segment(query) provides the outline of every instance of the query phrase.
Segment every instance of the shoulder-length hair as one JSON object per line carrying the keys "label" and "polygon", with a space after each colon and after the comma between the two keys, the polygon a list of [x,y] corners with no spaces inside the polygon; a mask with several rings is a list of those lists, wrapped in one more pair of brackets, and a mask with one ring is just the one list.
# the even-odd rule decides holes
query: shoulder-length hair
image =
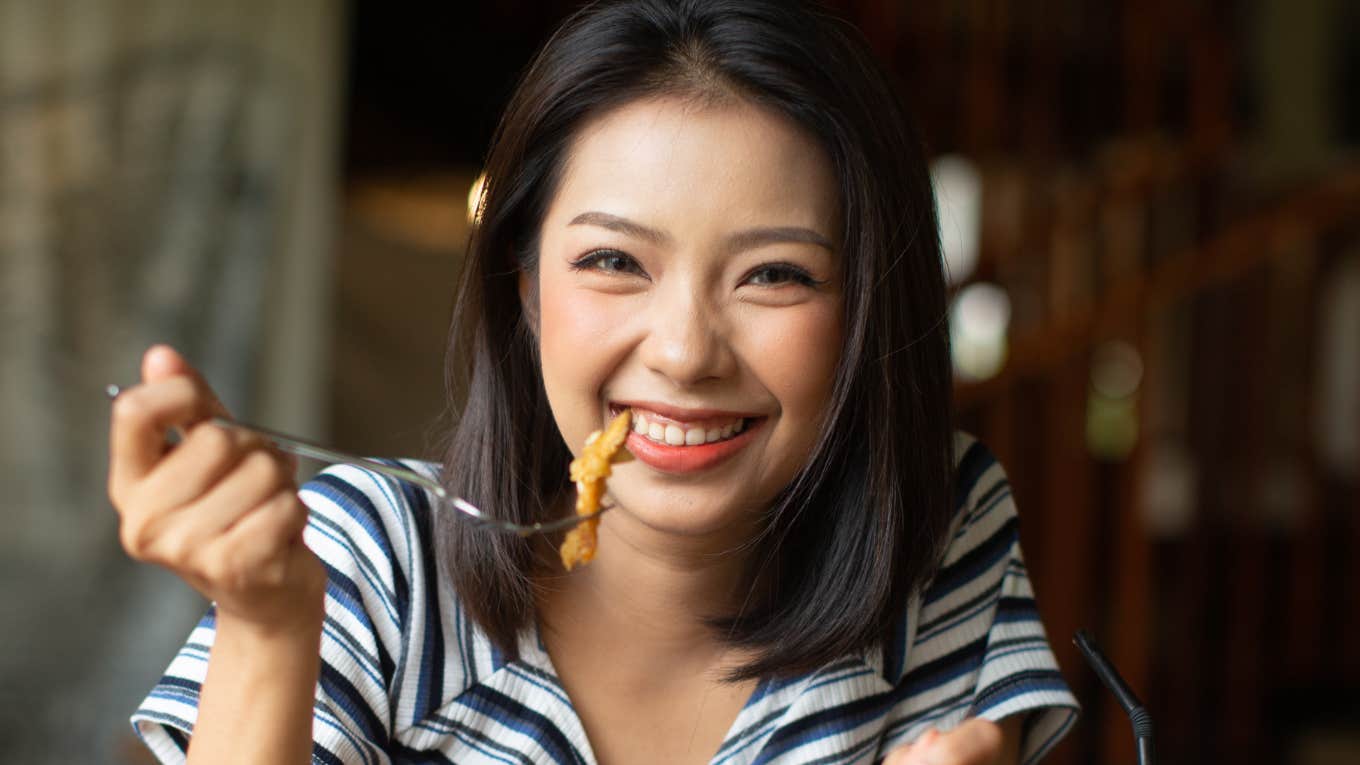
{"label": "shoulder-length hair", "polygon": [[[785,117],[817,140],[835,167],[842,206],[845,340],[822,433],[807,466],[776,500],[765,531],[750,547],[751,582],[761,581],[762,601],[713,620],[714,630],[755,657],[731,679],[794,674],[869,648],[902,618],[909,596],[934,572],[949,524],[953,478],[951,379],[945,311],[946,296],[932,191],[923,147],[898,95],[854,28],[810,6],[775,0],[629,0],[590,5],[569,18],[527,69],[505,110],[489,152],[484,193],[457,301],[447,368],[450,390],[467,397],[445,453],[444,481],[449,490],[500,516],[523,522],[542,520],[565,490],[570,454],[553,422],[518,291],[518,276],[536,269],[537,236],[575,133],[586,120],[638,98],[664,96],[746,100]],[[466,609],[504,654],[515,657],[518,633],[534,620],[534,551],[528,542],[440,516],[436,536],[438,556]]]}

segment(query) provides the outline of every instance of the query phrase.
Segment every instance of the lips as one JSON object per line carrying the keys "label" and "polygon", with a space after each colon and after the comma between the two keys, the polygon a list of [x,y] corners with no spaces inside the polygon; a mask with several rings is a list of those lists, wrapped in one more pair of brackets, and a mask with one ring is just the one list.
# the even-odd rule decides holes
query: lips
{"label": "lips", "polygon": [[627,450],[641,461],[658,471],[670,473],[690,473],[710,469],[732,457],[753,440],[753,435],[765,421],[766,417],[737,412],[713,410],[684,409],[648,402],[616,402],[611,404],[610,411],[620,411],[625,408],[633,409],[633,429],[626,441]]}

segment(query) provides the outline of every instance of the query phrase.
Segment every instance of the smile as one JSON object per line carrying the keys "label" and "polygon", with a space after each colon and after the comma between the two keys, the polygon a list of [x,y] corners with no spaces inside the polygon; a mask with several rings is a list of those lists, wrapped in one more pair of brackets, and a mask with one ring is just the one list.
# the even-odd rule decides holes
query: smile
{"label": "smile", "polygon": [[634,409],[632,421],[633,431],[654,442],[675,446],[695,446],[707,443],[713,443],[730,438],[744,429],[746,418],[731,418],[694,424],[685,424],[661,419],[658,415]]}
{"label": "smile", "polygon": [[626,442],[627,449],[642,462],[660,471],[670,473],[690,473],[712,468],[738,453],[752,440],[752,434],[767,418],[742,416],[731,413],[673,409],[668,407],[662,412],[638,403],[615,403],[610,406],[612,413],[632,408],[632,430]]}

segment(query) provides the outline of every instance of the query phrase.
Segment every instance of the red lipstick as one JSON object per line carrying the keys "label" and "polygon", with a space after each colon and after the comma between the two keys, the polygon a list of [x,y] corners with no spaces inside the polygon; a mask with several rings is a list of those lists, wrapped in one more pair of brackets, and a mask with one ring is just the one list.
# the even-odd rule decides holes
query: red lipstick
{"label": "red lipstick", "polygon": [[764,422],[764,417],[748,421],[742,432],[724,440],[691,446],[674,446],[652,440],[635,431],[630,432],[625,444],[628,451],[640,460],[658,471],[669,473],[691,473],[709,469],[730,458],[750,443],[754,433]]}

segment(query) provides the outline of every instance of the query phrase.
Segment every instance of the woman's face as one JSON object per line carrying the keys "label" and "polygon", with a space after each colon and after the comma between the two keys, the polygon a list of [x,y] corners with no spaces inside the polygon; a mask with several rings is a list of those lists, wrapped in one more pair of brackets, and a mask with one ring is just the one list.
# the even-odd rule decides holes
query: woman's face
{"label": "woman's face", "polygon": [[[635,412],[627,447],[637,459],[615,467],[608,489],[617,508],[604,524],[640,523],[657,531],[696,537],[740,538],[807,461],[818,435],[842,345],[842,285],[836,179],[828,158],[810,137],[777,115],[743,102],[701,106],[688,99],[664,98],[631,102],[588,123],[576,137],[540,232],[536,321],[546,393],[562,436],[576,455],[589,434],[626,406]],[[532,315],[532,284],[522,284]]]}

